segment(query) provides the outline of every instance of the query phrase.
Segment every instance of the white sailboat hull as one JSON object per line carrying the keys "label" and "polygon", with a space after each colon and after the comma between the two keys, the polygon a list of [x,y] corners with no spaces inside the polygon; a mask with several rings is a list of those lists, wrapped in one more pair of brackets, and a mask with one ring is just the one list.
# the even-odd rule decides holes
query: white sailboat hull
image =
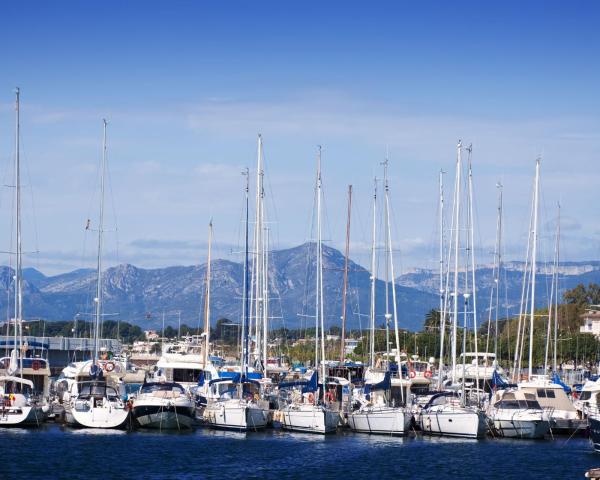
{"label": "white sailboat hull", "polygon": [[426,434],[470,438],[480,438],[485,436],[487,430],[487,426],[485,414],[477,410],[466,407],[453,407],[449,408],[431,409],[427,411],[422,411],[420,421],[421,430]]}
{"label": "white sailboat hull", "polygon": [[304,432],[326,434],[336,432],[339,421],[339,413],[322,407],[310,404],[302,404],[300,405],[292,405],[280,410],[280,417],[282,428],[287,430]]}
{"label": "white sailboat hull", "polygon": [[267,424],[268,414],[266,410],[255,404],[237,400],[228,400],[226,401],[221,401],[210,404],[204,409],[204,420],[210,427],[215,428],[242,431],[252,431],[265,428]]}
{"label": "white sailboat hull", "polygon": [[412,416],[411,412],[402,408],[388,407],[378,407],[374,406],[361,409],[353,412],[348,415],[348,424],[353,431],[363,433],[395,435],[404,435],[409,433]]}
{"label": "white sailboat hull", "polygon": [[500,436],[510,438],[536,439],[543,438],[550,428],[550,423],[543,419],[542,415],[532,415],[524,413],[511,413],[506,414],[499,412],[491,417],[494,428],[494,433]]}
{"label": "white sailboat hull", "polygon": [[0,427],[19,426],[38,426],[46,420],[48,413],[48,409],[40,406],[24,406],[20,407],[10,407],[0,408]]}
{"label": "white sailboat hull", "polygon": [[75,404],[70,404],[65,407],[65,419],[67,424],[77,427],[94,428],[119,428],[125,426],[130,412],[124,408],[116,407],[112,404],[105,406],[91,406],[86,404],[89,402],[75,402]]}

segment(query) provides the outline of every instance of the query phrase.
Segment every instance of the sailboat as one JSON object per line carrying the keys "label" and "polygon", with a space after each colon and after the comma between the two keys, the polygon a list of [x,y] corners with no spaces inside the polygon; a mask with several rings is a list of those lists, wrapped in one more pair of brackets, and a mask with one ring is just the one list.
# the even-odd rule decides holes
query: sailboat
{"label": "sailboat", "polygon": [[[558,432],[569,433],[585,427],[585,422],[580,419],[577,411],[569,399],[565,390],[570,388],[562,384],[555,370],[552,378],[547,374],[548,368],[548,348],[550,341],[550,325],[552,313],[552,308],[549,309],[548,330],[545,359],[544,374],[533,374],[533,349],[537,261],[539,193],[540,185],[540,158],[537,158],[536,163],[534,190],[527,260],[530,259],[529,290],[529,347],[528,372],[526,376],[520,376],[521,380],[518,384],[518,390],[533,395],[542,407],[551,414],[551,430]],[[515,370],[515,375],[520,369],[523,356],[523,341],[525,337],[525,323],[521,334],[521,316],[520,314]],[[556,241],[554,267],[556,272],[558,265],[558,244],[560,232],[558,223]],[[523,279],[527,280],[527,270]],[[522,305],[521,311],[525,310]]]}
{"label": "sailboat", "polygon": [[103,314],[102,305],[103,294],[102,283],[102,259],[104,224],[104,199],[107,163],[107,121],[103,119],[103,146],[101,164],[99,221],[98,227],[97,279],[95,303],[94,348],[87,379],[73,384],[65,406],[65,418],[67,423],[72,426],[91,428],[117,428],[125,426],[130,412],[127,405],[123,400],[118,389],[105,379],[105,371],[110,373],[116,365],[107,361],[101,362],[99,358],[99,344],[100,328]]}
{"label": "sailboat", "polygon": [[[302,380],[290,382],[280,383],[278,388],[281,393],[280,408],[276,415],[281,424],[283,429],[303,432],[324,434],[336,432],[339,421],[339,413],[331,409],[325,390],[327,385],[325,355],[324,314],[323,291],[323,261],[321,219],[322,189],[321,164],[321,149],[319,146],[317,158],[316,199],[317,220],[316,267],[315,318],[315,364],[310,380]],[[319,387],[319,370],[321,370],[320,375],[322,385]],[[293,389],[289,395],[283,392],[289,392],[289,388]]]}
{"label": "sailboat", "polygon": [[232,377],[214,379],[209,382],[210,394],[218,399],[208,403],[204,411],[204,421],[213,428],[241,431],[251,431],[265,428],[268,420],[268,402],[261,399],[261,386],[258,381],[250,379],[248,375],[249,367],[249,291],[249,231],[249,173],[246,169],[246,183],[245,194],[246,202],[245,245],[243,308],[243,337],[241,369],[240,373]]}
{"label": "sailboat", "polygon": [[14,336],[12,341],[5,342],[6,346],[12,345],[10,356],[0,359],[0,427],[7,426],[23,426],[27,425],[38,426],[46,419],[49,411],[47,400],[49,392],[49,380],[50,372],[48,360],[35,355],[36,347],[44,347],[44,345],[30,345],[23,340],[22,314],[23,300],[22,277],[21,209],[20,152],[20,91],[17,87],[16,92],[15,173],[15,223],[16,261],[14,279]]}
{"label": "sailboat", "polygon": [[[420,420],[421,430],[426,434],[472,438],[479,438],[484,436],[487,430],[486,416],[478,405],[470,405],[467,398],[465,388],[465,357],[463,356],[462,374],[460,385],[458,381],[457,347],[459,310],[458,306],[459,294],[459,274],[461,243],[460,229],[461,219],[462,150],[462,144],[459,140],[457,147],[457,155],[454,200],[452,219],[453,246],[450,250],[448,257],[448,266],[444,291],[450,295],[444,295],[444,305],[441,315],[441,331],[443,340],[447,314],[449,297],[453,299],[452,320],[452,356],[451,383],[448,390],[434,394],[425,406],[421,409]],[[467,318],[467,308],[472,293],[469,289],[469,269],[465,268],[465,287],[462,295],[465,301],[464,313],[463,352],[466,352]],[[466,215],[468,225],[471,236],[467,238],[467,249],[472,246],[472,228],[471,185],[469,181],[469,208]],[[450,263],[454,259],[453,284],[453,291],[449,291]],[[440,366],[443,365],[444,358],[443,343],[442,339],[440,355]],[[474,288],[474,281],[470,287]]]}
{"label": "sailboat", "polygon": [[[398,326],[395,282],[389,206],[389,188],[387,176],[388,159],[384,163],[384,180],[386,235],[385,243],[386,264],[386,293],[385,298],[386,310],[385,317],[386,321],[387,363],[382,380],[380,376],[381,372],[373,368],[374,355],[375,313],[375,261],[377,184],[375,180],[375,188],[373,210],[372,267],[371,278],[371,352],[370,356],[371,364],[365,373],[365,385],[363,389],[358,391],[356,397],[355,409],[348,414],[348,423],[351,429],[358,432],[378,434],[401,435],[408,433],[412,419],[411,410],[405,407],[411,381],[402,379],[400,366],[400,347]],[[389,353],[389,322],[392,318],[389,308],[389,298],[388,289],[391,274],[392,290],[393,314],[396,351],[395,373],[401,374],[392,378],[392,366]],[[392,394],[399,390],[399,395]]]}

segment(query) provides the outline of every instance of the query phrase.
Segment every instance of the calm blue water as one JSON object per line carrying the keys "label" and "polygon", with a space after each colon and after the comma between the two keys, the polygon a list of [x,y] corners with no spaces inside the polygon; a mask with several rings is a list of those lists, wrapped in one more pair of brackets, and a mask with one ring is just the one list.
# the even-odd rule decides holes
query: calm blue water
{"label": "calm blue water", "polygon": [[171,478],[268,479],[322,478],[335,479],[396,478],[435,479],[450,478],[473,479],[583,479],[586,469],[600,465],[600,454],[594,454],[589,441],[582,438],[559,438],[554,441],[527,441],[493,440],[473,441],[420,437],[403,439],[345,433],[326,437],[270,430],[262,433],[240,434],[199,429],[189,433],[129,432],[89,430],[73,430],[56,425],[48,425],[40,429],[0,431],[0,450],[2,454],[2,479],[28,478],[106,479],[110,478],[145,479]]}

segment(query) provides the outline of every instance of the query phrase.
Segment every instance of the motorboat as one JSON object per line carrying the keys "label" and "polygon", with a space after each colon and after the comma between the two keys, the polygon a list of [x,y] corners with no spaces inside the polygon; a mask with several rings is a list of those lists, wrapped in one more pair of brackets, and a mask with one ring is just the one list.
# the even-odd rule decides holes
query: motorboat
{"label": "motorboat", "polygon": [[498,436],[512,438],[534,439],[543,438],[550,428],[550,419],[548,413],[541,407],[534,394],[512,389],[507,390],[498,390],[495,394],[491,402],[488,412],[488,417],[492,425],[494,434]]}
{"label": "motorboat", "polygon": [[131,411],[134,420],[143,428],[174,429],[181,430],[191,428],[195,417],[195,405],[190,395],[181,385],[171,382],[149,382],[142,385],[132,402]]}
{"label": "motorboat", "polygon": [[549,414],[551,422],[550,426],[553,433],[564,433],[569,434],[586,428],[587,422],[581,418],[577,410],[565,392],[565,387],[544,375],[532,375],[529,380],[518,384],[518,389],[526,393],[533,394],[540,405]]}

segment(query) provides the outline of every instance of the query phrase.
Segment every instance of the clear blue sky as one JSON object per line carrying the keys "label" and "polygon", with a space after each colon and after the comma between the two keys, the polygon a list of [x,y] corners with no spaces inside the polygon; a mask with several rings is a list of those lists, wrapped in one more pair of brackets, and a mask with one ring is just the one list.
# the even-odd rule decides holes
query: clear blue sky
{"label": "clear blue sky", "polygon": [[[95,188],[103,117],[108,118],[112,192],[109,225],[118,224],[118,235],[109,234],[109,260],[149,267],[204,262],[206,225],[213,216],[220,257],[236,259],[228,252],[239,244],[242,197],[241,168],[255,165],[256,133],[263,132],[269,187],[269,217],[274,223],[274,248],[294,245],[309,239],[316,144],[323,145],[328,240],[335,246],[342,245],[346,184],[354,184],[356,210],[353,237],[355,255],[360,261],[368,241],[368,212],[373,175],[382,175],[379,164],[389,146],[396,244],[403,268],[435,265],[437,172],[443,167],[452,179],[456,141],[473,142],[479,259],[488,262],[494,238],[496,181],[505,184],[507,256],[520,259],[524,254],[534,157],[542,153],[543,222],[552,223],[555,202],[561,199],[564,218],[564,258],[597,259],[600,252],[599,203],[595,199],[599,184],[600,118],[600,5],[592,1],[556,2],[246,2],[23,2],[0,4],[0,177],[9,184],[13,129],[13,88],[22,87],[23,151],[29,175],[24,213],[26,248],[41,251],[27,262],[50,273],[88,265],[94,239],[84,237],[85,219],[96,217]],[[4,189],[0,205],[4,230],[0,243],[9,247],[10,189]],[[550,257],[550,238],[542,253]]]}

